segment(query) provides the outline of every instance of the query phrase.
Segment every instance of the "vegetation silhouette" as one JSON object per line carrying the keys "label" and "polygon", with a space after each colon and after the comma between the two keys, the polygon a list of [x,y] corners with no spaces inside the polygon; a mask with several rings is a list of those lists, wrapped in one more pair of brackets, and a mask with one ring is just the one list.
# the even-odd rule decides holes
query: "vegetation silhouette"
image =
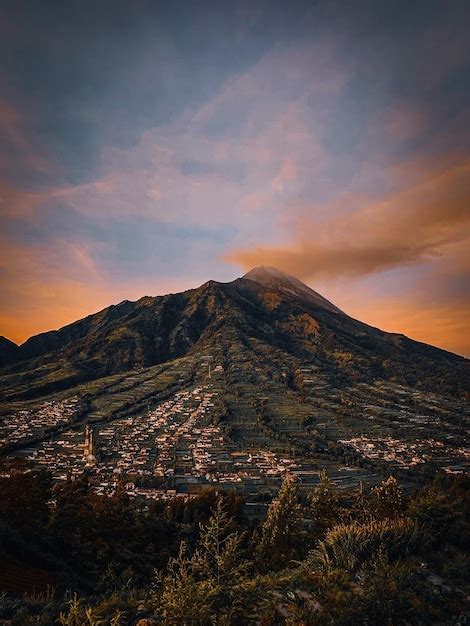
{"label": "vegetation silhouette", "polygon": [[96,497],[85,478],[54,486],[43,472],[36,472],[19,461],[0,477],[0,562],[0,584],[4,589],[7,572],[18,572],[7,593],[0,595],[0,619],[9,624],[115,625],[174,624],[191,625],[286,624],[463,624],[468,586],[469,510],[467,477],[441,477],[409,497],[402,493],[396,480],[389,478],[371,491],[338,492],[325,472],[311,495],[301,495],[291,477],[286,477],[264,520],[248,519],[244,513],[244,499],[237,495],[209,490],[189,499],[179,498],[146,506],[130,500],[122,488],[110,497]]}

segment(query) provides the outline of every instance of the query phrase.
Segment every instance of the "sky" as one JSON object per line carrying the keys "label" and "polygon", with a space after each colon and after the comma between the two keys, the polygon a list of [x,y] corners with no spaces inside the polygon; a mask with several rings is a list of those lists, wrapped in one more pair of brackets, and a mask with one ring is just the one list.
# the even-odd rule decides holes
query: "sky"
{"label": "sky", "polygon": [[470,9],[468,1],[354,1],[252,0],[247,1],[69,0],[3,0],[0,9],[0,333],[18,343],[42,331],[60,327],[116,302],[189,289],[209,280],[230,281],[257,265],[271,265],[297,276],[350,315],[377,327],[470,356]]}

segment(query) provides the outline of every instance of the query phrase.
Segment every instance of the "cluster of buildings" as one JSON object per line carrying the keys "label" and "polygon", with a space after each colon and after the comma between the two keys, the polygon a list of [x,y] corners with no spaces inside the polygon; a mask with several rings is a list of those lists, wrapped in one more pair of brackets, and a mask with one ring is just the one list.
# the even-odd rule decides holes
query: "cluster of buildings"
{"label": "cluster of buildings", "polygon": [[302,475],[307,473],[302,464],[285,455],[262,449],[243,451],[226,442],[221,428],[217,423],[214,400],[217,394],[213,385],[210,383],[177,393],[147,413],[118,419],[99,425],[87,425],[82,429],[70,428],[23,451],[26,458],[49,469],[54,479],[59,481],[79,476],[87,471],[97,494],[113,493],[118,483],[124,478],[128,495],[149,498],[163,498],[176,493],[196,493],[200,488],[213,485],[249,493],[276,489],[287,472],[302,481]]}
{"label": "cluster of buildings", "polygon": [[26,448],[24,451],[25,458],[40,466],[42,466],[48,470],[55,481],[65,481],[68,477],[75,478],[83,474],[85,468],[91,466],[91,458],[87,441],[88,435],[88,431],[77,431],[72,429],[68,429],[55,438],[51,438],[43,441],[31,448]]}
{"label": "cluster of buildings", "polygon": [[32,440],[48,431],[52,431],[59,426],[62,426],[72,422],[79,406],[79,400],[76,396],[63,401],[49,401],[42,404],[39,408],[33,410],[23,409],[0,420],[0,449],[9,444],[27,443]]}
{"label": "cluster of buildings", "polygon": [[162,480],[171,479],[178,473],[200,474],[204,469],[205,463],[209,457],[207,451],[211,447],[213,438],[222,439],[218,427],[210,427],[209,417],[214,406],[213,398],[216,395],[211,386],[197,387],[191,392],[176,394],[177,403],[172,414],[168,415],[160,405],[153,413],[158,416],[161,430],[156,440],[157,457],[155,463],[154,474]]}
{"label": "cluster of buildings", "polygon": [[[127,377],[120,397],[113,389],[113,405],[106,406],[112,394],[99,395],[89,415],[92,425],[78,422],[80,403],[78,398],[47,402],[37,409],[18,411],[0,423],[0,446],[10,443],[20,444],[15,453],[47,468],[55,481],[61,481],[87,473],[97,494],[112,494],[120,483],[131,497],[162,499],[175,496],[188,497],[207,486],[235,490],[246,495],[251,502],[264,502],[264,496],[275,493],[284,476],[291,475],[305,491],[317,484],[321,467],[326,467],[330,476],[339,487],[353,487],[361,482],[379,483],[383,464],[398,468],[414,468],[429,463],[455,473],[465,471],[469,464],[469,452],[462,444],[466,436],[465,410],[456,399],[442,398],[389,383],[373,384],[360,383],[346,390],[334,388],[317,367],[312,365],[294,370],[294,379],[289,383],[296,393],[282,380],[272,379],[256,363],[246,362],[244,355],[235,355],[229,371],[215,364],[213,357],[203,362],[203,375],[195,379],[203,382],[189,389],[184,388],[152,408],[131,414],[139,376]],[[360,468],[344,465],[344,445],[371,462]],[[156,395],[154,378],[145,378],[142,384],[145,399]],[[231,374],[228,383],[223,373]]]}
{"label": "cluster of buildings", "polygon": [[390,437],[373,437],[361,436],[345,440],[340,440],[340,443],[351,447],[363,457],[370,460],[384,461],[397,467],[410,468],[431,461],[437,463],[447,471],[454,473],[463,473],[468,466],[470,459],[470,452],[469,448],[450,446],[441,441],[432,438],[409,441],[405,441]]}
{"label": "cluster of buildings", "polygon": [[[189,392],[176,393],[171,399],[161,404],[154,410],[144,414],[118,419],[99,426],[86,425],[84,430],[69,429],[60,433],[60,436],[41,442],[31,450],[26,450],[26,458],[48,468],[55,480],[64,480],[69,476],[73,477],[82,474],[86,469],[99,478],[98,486],[102,487],[104,491],[122,476],[131,475],[135,478],[150,478],[156,475],[156,460],[159,455],[165,458],[167,445],[172,438],[167,436],[171,434],[195,412],[197,416],[201,416],[201,399],[199,388]],[[203,413],[207,410],[208,398],[203,398],[204,402]]]}

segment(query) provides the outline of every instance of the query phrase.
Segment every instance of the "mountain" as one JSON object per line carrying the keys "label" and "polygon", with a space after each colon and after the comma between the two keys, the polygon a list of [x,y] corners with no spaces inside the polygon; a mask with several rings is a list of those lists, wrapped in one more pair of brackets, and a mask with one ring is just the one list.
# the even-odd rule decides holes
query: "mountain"
{"label": "mountain", "polygon": [[0,367],[3,367],[8,364],[14,362],[17,358],[18,351],[18,347],[15,343],[8,339],[3,336],[0,336]]}
{"label": "mountain", "polygon": [[[124,442],[129,424],[136,425],[141,447],[154,446],[155,440],[143,438],[143,423],[152,408],[184,396],[191,411],[202,389],[215,396],[205,396],[206,407],[212,406],[209,421],[218,451],[218,472],[228,472],[233,489],[241,487],[236,474],[249,491],[271,490],[268,474],[258,483],[250,483],[258,469],[243,473],[236,459],[243,458],[253,465],[253,451],[268,455],[277,473],[280,462],[292,460],[305,481],[315,480],[317,466],[328,467],[340,484],[347,486],[352,476],[343,464],[356,466],[354,480],[374,481],[391,471],[432,475],[438,468],[462,472],[468,420],[469,360],[398,334],[387,333],[353,319],[298,280],[273,268],[257,268],[228,284],[211,281],[182,293],[123,302],[57,330],[37,335],[17,348],[3,341],[3,359],[11,361],[0,370],[0,454],[38,444],[53,434],[58,452],[66,438],[70,446],[81,440],[85,420],[100,425],[110,423]],[[189,441],[183,437],[177,447],[167,487],[174,483],[186,490],[193,479],[187,467]],[[202,432],[197,426],[193,435],[188,425],[188,436],[195,447]],[[48,462],[62,476],[62,471],[51,456]],[[208,481],[200,475],[200,485]]]}
{"label": "mountain", "polygon": [[231,344],[246,347],[255,344],[262,345],[268,356],[270,351],[280,351],[285,362],[283,367],[293,359],[298,363],[314,363],[335,384],[347,384],[355,381],[388,380],[425,388],[460,394],[466,390],[468,361],[456,355],[409,339],[401,335],[387,333],[352,319],[327,300],[295,278],[271,267],[258,267],[230,283],[209,281],[198,288],[179,293],[156,297],[144,297],[135,302],[124,301],[55,331],[39,334],[18,347],[4,339],[0,347],[2,363],[6,365],[0,380],[8,398],[27,393],[28,397],[37,397],[55,390],[63,390],[84,382],[115,374],[162,364],[187,355],[205,352],[220,354]]}

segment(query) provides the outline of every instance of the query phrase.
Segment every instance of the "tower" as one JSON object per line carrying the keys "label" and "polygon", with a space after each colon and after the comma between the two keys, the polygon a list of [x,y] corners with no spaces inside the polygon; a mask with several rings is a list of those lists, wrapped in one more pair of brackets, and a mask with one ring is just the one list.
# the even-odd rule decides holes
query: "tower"
{"label": "tower", "polygon": [[91,465],[96,463],[98,454],[98,433],[96,433],[92,425],[87,424],[85,428],[84,455],[86,462]]}

